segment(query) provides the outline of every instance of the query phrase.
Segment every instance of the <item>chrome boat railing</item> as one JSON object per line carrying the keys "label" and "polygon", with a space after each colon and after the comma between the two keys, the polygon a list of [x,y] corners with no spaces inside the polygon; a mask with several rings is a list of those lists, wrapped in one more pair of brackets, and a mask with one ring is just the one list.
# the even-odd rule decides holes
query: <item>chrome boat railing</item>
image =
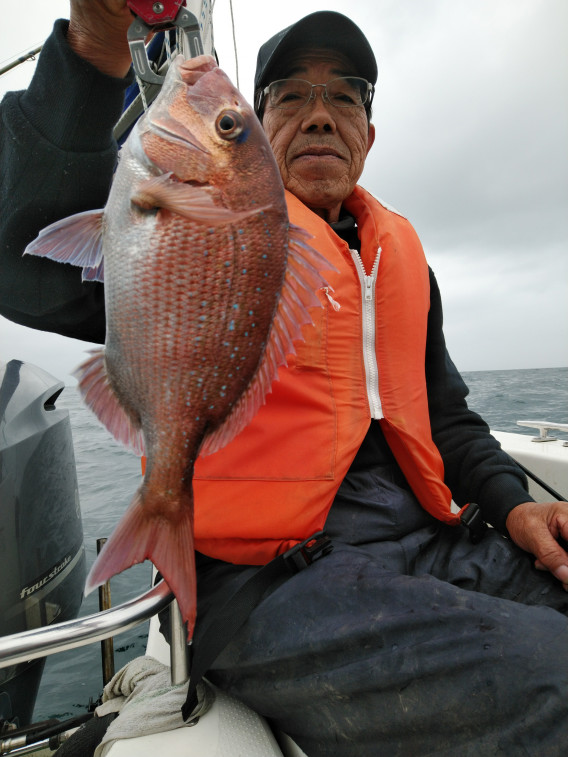
{"label": "chrome boat railing", "polygon": [[73,620],[29,630],[16,634],[0,637],[0,668],[3,668],[90,644],[110,637],[117,633],[124,632],[149,619],[171,604],[172,642],[170,646],[170,656],[172,676],[172,683],[177,684],[187,681],[187,647],[184,630],[177,605],[169,588],[163,580],[144,594],[111,609]]}

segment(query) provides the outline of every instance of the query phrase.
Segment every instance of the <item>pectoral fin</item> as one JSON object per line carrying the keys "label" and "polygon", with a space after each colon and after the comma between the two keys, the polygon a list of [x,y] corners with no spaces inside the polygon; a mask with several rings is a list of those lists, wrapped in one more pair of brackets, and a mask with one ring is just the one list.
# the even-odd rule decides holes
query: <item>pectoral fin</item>
{"label": "pectoral fin", "polygon": [[76,214],[58,221],[48,226],[39,233],[38,237],[26,247],[24,254],[46,257],[56,261],[83,267],[83,280],[91,280],[104,281],[104,265],[102,241],[103,221],[103,210],[94,210]]}
{"label": "pectoral fin", "polygon": [[267,209],[267,207],[258,207],[242,212],[238,212],[216,204],[211,196],[204,187],[192,185],[173,180],[170,173],[141,182],[132,199],[133,203],[143,208],[157,207],[166,209],[176,214],[198,223],[215,227],[234,223],[238,223]]}

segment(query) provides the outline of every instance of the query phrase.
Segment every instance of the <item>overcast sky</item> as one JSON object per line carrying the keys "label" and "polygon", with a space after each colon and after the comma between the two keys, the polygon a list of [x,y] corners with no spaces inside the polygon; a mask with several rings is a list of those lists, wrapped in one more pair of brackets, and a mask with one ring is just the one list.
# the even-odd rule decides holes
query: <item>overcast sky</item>
{"label": "overcast sky", "polygon": [[[463,371],[567,366],[568,358],[568,0],[359,0],[355,3],[309,0],[267,4],[266,0],[233,0],[240,89],[250,102],[257,48],[270,36],[311,11],[330,9],[345,12],[365,31],[378,59],[379,77],[373,113],[377,134],[361,183],[375,195],[398,208],[416,228],[441,287],[445,314],[445,332],[451,356]],[[16,358],[34,362],[70,384],[69,372],[82,360],[87,344],[26,329],[0,318],[0,357],[5,360]],[[42,42],[56,18],[68,16],[68,3],[57,0],[27,0],[24,21],[20,2],[4,7],[0,38],[0,62],[5,62]],[[236,81],[229,0],[217,0],[214,15],[215,39],[221,66]],[[25,87],[34,70],[32,62],[0,78],[0,93]]]}

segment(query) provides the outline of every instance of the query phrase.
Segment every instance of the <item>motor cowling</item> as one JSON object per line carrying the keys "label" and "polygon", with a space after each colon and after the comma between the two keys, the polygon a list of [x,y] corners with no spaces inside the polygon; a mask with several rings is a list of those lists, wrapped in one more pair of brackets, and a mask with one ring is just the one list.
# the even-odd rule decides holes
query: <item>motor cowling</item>
{"label": "motor cowling", "polygon": [[[81,603],[86,571],[77,479],[69,414],[67,410],[57,408],[56,402],[64,387],[63,383],[36,366],[16,360],[0,364],[0,582],[0,635],[11,634],[77,617]],[[0,670],[0,716],[21,726],[30,722],[43,669],[44,659]]]}

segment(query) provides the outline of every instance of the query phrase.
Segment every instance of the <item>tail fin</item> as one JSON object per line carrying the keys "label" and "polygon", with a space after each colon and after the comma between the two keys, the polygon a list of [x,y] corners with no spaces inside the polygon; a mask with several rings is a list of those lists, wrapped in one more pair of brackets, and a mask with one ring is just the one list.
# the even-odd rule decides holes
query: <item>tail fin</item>
{"label": "tail fin", "polygon": [[188,641],[191,641],[196,615],[196,583],[193,538],[193,507],[183,506],[167,514],[157,514],[142,504],[142,497],[139,489],[128,509],[95,561],[87,578],[85,593],[89,593],[118,573],[146,559],[150,559],[160,572],[177,599],[183,620],[187,623]]}

